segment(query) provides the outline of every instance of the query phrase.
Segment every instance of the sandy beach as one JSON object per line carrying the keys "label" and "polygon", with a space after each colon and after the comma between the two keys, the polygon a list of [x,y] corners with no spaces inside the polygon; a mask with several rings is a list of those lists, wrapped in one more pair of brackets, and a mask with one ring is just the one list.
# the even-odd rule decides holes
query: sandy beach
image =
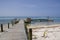
{"label": "sandy beach", "polygon": [[3,31],[5,32],[1,32],[1,26],[0,29],[0,36],[5,33],[8,32],[9,29],[13,28],[12,27],[12,24],[9,24],[9,28],[8,30],[8,24],[3,24]]}
{"label": "sandy beach", "polygon": [[[44,24],[40,25],[42,24],[38,25],[40,24],[31,24],[33,25],[28,25],[27,28],[29,28],[27,29],[32,28],[32,35],[33,33],[32,39],[35,40],[60,40],[60,24],[47,25],[42,25]],[[28,30],[28,31],[29,31],[30,30]]]}
{"label": "sandy beach", "polygon": [[[8,24],[3,24],[3,29],[5,32],[8,28]],[[12,24],[9,24],[10,29],[12,26]],[[1,32],[1,28],[0,26],[0,30]]]}

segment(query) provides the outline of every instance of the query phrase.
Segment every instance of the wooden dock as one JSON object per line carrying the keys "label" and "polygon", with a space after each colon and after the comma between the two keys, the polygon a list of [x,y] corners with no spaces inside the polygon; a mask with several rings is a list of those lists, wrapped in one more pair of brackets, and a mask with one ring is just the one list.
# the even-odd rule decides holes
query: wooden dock
{"label": "wooden dock", "polygon": [[0,40],[27,40],[27,37],[25,32],[24,23],[22,19],[19,23],[6,30],[5,32],[0,32]]}

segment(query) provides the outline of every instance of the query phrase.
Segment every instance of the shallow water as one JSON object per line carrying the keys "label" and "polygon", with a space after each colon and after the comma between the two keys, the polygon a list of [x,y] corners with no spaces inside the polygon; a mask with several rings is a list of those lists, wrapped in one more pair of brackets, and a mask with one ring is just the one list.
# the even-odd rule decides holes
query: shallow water
{"label": "shallow water", "polygon": [[11,20],[13,19],[0,19],[0,24],[4,24],[11,23]]}

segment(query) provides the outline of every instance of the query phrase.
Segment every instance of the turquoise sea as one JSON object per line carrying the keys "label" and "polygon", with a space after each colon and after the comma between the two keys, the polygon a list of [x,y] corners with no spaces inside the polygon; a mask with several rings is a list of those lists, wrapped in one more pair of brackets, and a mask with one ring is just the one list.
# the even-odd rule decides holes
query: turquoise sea
{"label": "turquoise sea", "polygon": [[[14,16],[10,17],[9,16],[8,17],[0,17],[0,24],[5,24],[9,22],[10,24],[11,20],[15,19],[15,18],[19,18],[19,19],[25,19],[25,18],[28,18],[25,15],[24,17],[17,17],[17,16],[14,17]],[[52,24],[52,23],[60,23],[60,17],[49,17],[49,19],[51,19],[54,20],[54,22],[49,23]],[[48,19],[48,17],[45,16],[45,17],[40,17],[40,16],[37,16],[37,17],[32,17],[32,16],[29,16],[29,18],[32,18],[32,19]],[[34,23],[41,23],[41,22],[34,22]],[[46,23],[45,21],[44,23]],[[43,23],[43,22],[42,23]]]}

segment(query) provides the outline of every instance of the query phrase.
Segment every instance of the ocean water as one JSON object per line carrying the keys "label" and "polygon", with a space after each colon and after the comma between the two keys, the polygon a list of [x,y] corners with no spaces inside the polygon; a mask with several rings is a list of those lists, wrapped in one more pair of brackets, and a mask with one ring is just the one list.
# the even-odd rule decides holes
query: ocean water
{"label": "ocean water", "polygon": [[4,24],[11,23],[11,20],[13,19],[0,19],[0,24]]}
{"label": "ocean water", "polygon": [[[0,17],[0,24],[4,24],[12,22],[10,21],[16,18],[21,19],[23,19],[28,18],[28,17],[24,16],[23,17],[19,16],[20,17],[15,16],[14,18],[14,16],[10,17],[9,16],[7,17]],[[54,20],[54,22],[49,22],[49,24],[58,24],[56,23],[60,24],[60,17],[49,17],[49,18],[50,19]],[[48,17],[39,17],[41,16],[35,17],[29,16],[29,19],[30,18],[33,19],[48,19],[48,18]],[[44,23],[48,24],[48,22],[41,22],[37,21],[35,22],[31,22],[34,23],[42,23],[43,24]]]}
{"label": "ocean water", "polygon": [[6,16],[8,17],[0,17],[0,24],[4,24],[11,23],[11,21],[17,18],[20,19],[25,19],[27,17],[17,17],[11,16],[13,17]]}
{"label": "ocean water", "polygon": [[[41,24],[45,25],[43,24],[49,25],[56,24],[60,24],[60,17],[50,17],[49,19],[53,20],[53,22],[45,22],[35,21],[33,22],[32,20],[32,24]],[[32,17],[33,20],[33,18],[36,19],[48,19],[48,17]]]}

